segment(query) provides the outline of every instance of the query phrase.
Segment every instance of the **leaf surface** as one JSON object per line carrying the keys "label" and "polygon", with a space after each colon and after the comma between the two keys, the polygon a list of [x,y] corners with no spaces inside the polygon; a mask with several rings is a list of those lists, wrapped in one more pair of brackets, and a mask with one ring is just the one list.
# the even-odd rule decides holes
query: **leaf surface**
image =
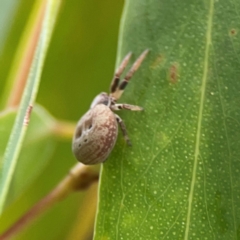
{"label": "leaf surface", "polygon": [[120,101],[145,107],[145,112],[123,112],[119,114],[125,122],[133,144],[132,148],[127,147],[121,135],[109,160],[103,164],[95,239],[238,239],[240,219],[240,160],[240,80],[240,47],[239,22],[240,2],[234,1],[201,1],[145,0],[141,1],[126,1],[121,27],[117,65],[128,51],[133,51],[135,59],[144,49],[149,48],[151,52],[131,81]]}

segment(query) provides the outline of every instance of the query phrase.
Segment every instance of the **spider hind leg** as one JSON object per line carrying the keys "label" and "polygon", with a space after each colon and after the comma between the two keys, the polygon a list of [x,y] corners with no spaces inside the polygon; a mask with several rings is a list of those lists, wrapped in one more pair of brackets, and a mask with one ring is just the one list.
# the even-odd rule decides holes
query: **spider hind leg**
{"label": "spider hind leg", "polygon": [[116,119],[121,129],[126,142],[127,142],[128,146],[132,146],[132,145],[127,133],[126,127],[122,119],[116,114],[115,113]]}

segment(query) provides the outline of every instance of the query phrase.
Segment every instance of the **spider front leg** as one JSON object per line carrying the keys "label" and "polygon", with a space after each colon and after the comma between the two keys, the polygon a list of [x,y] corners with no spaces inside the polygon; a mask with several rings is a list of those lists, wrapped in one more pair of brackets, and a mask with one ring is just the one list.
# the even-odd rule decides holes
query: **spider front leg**
{"label": "spider front leg", "polygon": [[122,82],[120,82],[120,78],[119,80],[120,75],[123,71],[127,64],[131,56],[131,53],[128,54],[124,59],[119,68],[115,74],[114,80],[112,82],[111,87],[111,91],[110,95],[113,99],[118,100],[121,96],[129,81],[132,77],[135,72],[137,71],[140,66],[142,62],[148,53],[149,51],[148,49],[143,52],[142,53],[136,60],[124,78]]}
{"label": "spider front leg", "polygon": [[116,114],[115,113],[116,119],[118,123],[121,128],[123,135],[125,139],[125,140],[129,146],[133,146],[132,145],[127,133],[126,127],[122,119]]}
{"label": "spider front leg", "polygon": [[115,105],[111,105],[110,108],[115,111],[118,110],[124,109],[134,111],[142,111],[143,109],[142,107],[134,105],[126,104],[113,104]]}
{"label": "spider front leg", "polygon": [[131,52],[129,53],[125,56],[125,57],[116,71],[113,78],[112,83],[111,81],[110,92],[111,94],[115,92],[118,87],[120,81],[120,77],[121,75],[128,63],[132,54]]}

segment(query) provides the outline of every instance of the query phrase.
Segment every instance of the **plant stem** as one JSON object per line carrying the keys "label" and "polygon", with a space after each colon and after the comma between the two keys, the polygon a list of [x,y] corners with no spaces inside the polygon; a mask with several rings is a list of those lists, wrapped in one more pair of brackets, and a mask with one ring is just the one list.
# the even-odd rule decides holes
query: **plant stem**
{"label": "plant stem", "polygon": [[96,169],[96,167],[88,166],[79,163],[73,167],[65,178],[47,195],[37,203],[27,212],[19,219],[8,229],[0,236],[0,240],[6,240],[18,233],[28,224],[53,205],[59,201],[67,197],[71,192],[79,190],[83,190],[89,187],[93,183],[98,180],[99,176],[99,169]]}
{"label": "plant stem", "polygon": [[76,126],[76,122],[61,121],[57,120],[54,125],[52,129],[54,135],[61,138],[69,140],[70,139],[72,139]]}

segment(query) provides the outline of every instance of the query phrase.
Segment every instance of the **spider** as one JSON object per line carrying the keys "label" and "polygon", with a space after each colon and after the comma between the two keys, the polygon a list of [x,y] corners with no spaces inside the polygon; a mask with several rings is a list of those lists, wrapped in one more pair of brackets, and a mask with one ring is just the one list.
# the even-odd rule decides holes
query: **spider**
{"label": "spider", "polygon": [[110,94],[103,92],[96,96],[92,102],[89,110],[78,122],[73,139],[72,149],[75,156],[79,161],[85,164],[96,164],[105,161],[113,148],[117,139],[118,129],[117,123],[118,123],[122,131],[124,137],[128,145],[131,146],[131,142],[128,136],[125,125],[122,119],[116,114],[113,111],[124,109],[134,111],[141,111],[144,109],[139,106],[122,103],[117,103],[117,101],[121,96],[129,81],[132,77],[134,73],[140,66],[149,51],[150,50],[145,50],[136,60],[122,81],[120,81],[120,77],[128,63],[132,55],[131,52],[127,54],[116,71],[110,86]]}

